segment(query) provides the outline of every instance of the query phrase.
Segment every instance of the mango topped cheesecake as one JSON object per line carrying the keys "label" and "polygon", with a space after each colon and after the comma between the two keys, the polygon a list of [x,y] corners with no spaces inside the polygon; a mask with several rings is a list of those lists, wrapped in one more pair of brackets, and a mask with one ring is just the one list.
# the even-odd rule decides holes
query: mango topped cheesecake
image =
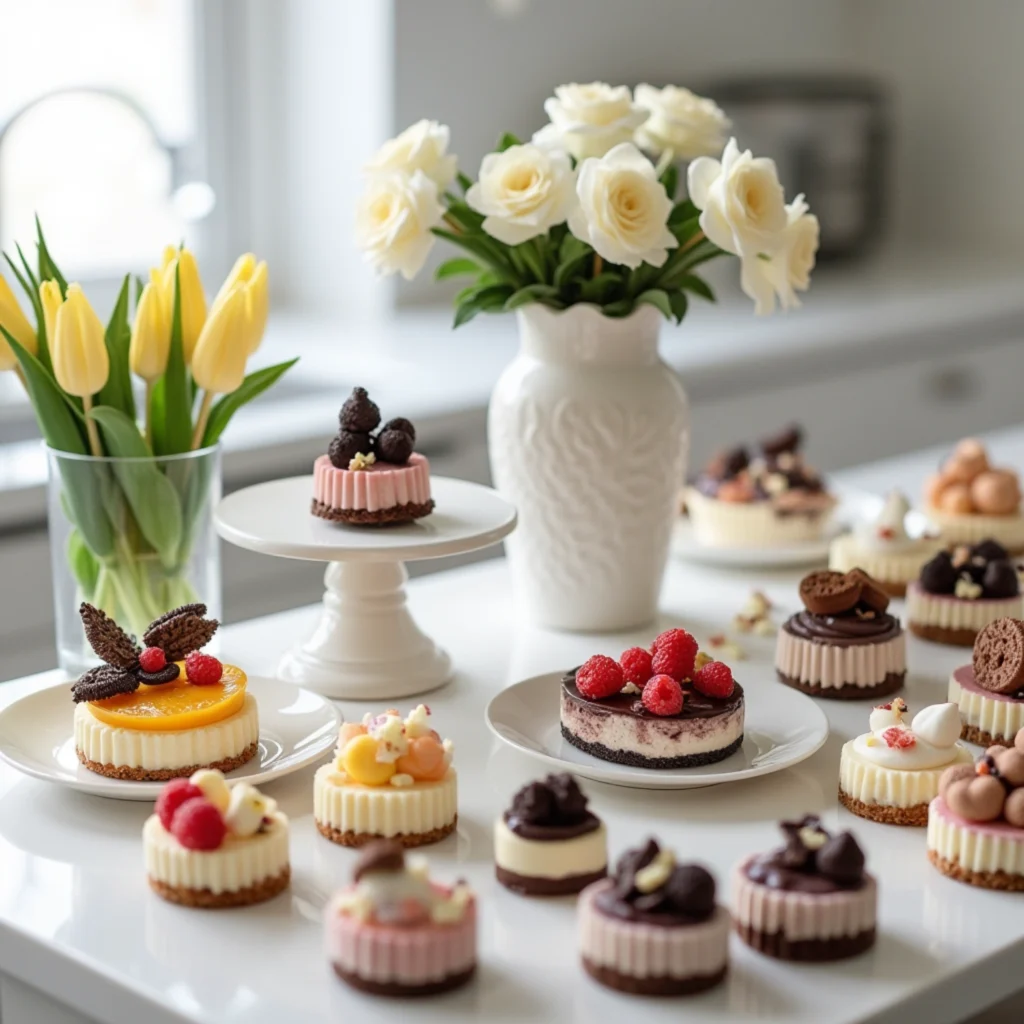
{"label": "mango topped cheesecake", "polygon": [[104,664],[88,670],[73,686],[75,748],[83,767],[110,778],[135,781],[160,781],[189,776],[203,768],[228,772],[244,764],[257,754],[259,734],[258,710],[255,699],[248,693],[246,672],[201,651],[218,629],[218,620],[206,618],[207,606],[197,603],[177,608],[152,622],[143,637],[144,649],[99,609],[84,603],[80,610],[89,644]]}

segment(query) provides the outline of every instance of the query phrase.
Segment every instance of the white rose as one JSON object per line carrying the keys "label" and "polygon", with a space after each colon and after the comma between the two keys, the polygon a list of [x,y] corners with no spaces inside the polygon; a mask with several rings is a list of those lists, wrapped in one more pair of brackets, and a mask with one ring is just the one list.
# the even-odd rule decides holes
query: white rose
{"label": "white rose", "polygon": [[434,242],[430,229],[442,223],[444,209],[438,200],[437,186],[423,171],[417,170],[412,174],[397,173],[372,179],[357,206],[355,232],[356,245],[364,252],[364,260],[385,276],[399,271],[406,280],[411,280],[421,269]]}
{"label": "white rose", "polygon": [[477,182],[466,193],[466,203],[484,216],[483,230],[506,245],[516,245],[547,232],[550,227],[565,222],[575,202],[575,175],[568,155],[558,151],[547,152],[531,144],[510,147],[502,153],[491,153],[484,157]]}
{"label": "white rose", "polygon": [[617,145],[632,140],[636,130],[648,116],[646,111],[633,103],[630,91],[626,86],[613,87],[605,83],[596,82],[587,84],[569,84],[556,87],[555,96],[545,100],[544,107],[551,123],[536,133],[532,142],[545,148],[559,148],[568,152],[578,160],[602,156]]}
{"label": "white rose", "polygon": [[819,243],[820,229],[817,217],[809,212],[802,193],[786,206],[787,224],[781,234],[779,247],[772,253],[744,260],[744,272],[740,274],[744,289],[756,303],[756,313],[770,313],[774,311],[776,296],[783,309],[797,308],[800,304],[795,292],[808,290],[810,283],[810,274],[814,266]]}
{"label": "white rose", "polygon": [[726,140],[726,133],[731,123],[724,113],[711,99],[703,98],[684,88],[670,85],[660,89],[642,83],[635,90],[635,101],[651,114],[637,131],[637,140],[641,146],[656,153],[670,150],[682,160],[690,161],[702,156],[715,156],[721,153]]}
{"label": "white rose", "polygon": [[447,154],[450,137],[450,128],[435,121],[423,119],[415,123],[395,138],[387,141],[364,167],[365,173],[372,177],[399,172],[411,174],[417,170],[421,171],[435,183],[441,191],[445,190],[455,177],[457,166],[457,156]]}
{"label": "white rose", "polygon": [[605,261],[634,268],[645,262],[659,268],[666,261],[669,249],[677,246],[678,242],[666,225],[673,206],[651,163],[632,143],[622,143],[600,159],[592,158],[583,162],[578,170],[577,189],[579,204],[569,215],[568,226],[573,235],[592,246]]}
{"label": "white rose", "polygon": [[688,192],[693,203],[701,210],[700,225],[706,237],[722,249],[747,259],[774,252],[781,244],[781,234],[788,222],[783,189],[779,181],[774,161],[766,158],[754,158],[749,150],[740,153],[735,139],[730,139],[720,161],[707,157],[697,158],[688,167]]}

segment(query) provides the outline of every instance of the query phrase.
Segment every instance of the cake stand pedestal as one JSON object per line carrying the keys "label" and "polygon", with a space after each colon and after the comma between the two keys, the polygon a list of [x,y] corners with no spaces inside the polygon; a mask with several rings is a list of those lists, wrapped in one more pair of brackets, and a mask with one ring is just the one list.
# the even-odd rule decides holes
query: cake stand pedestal
{"label": "cake stand pedestal", "polygon": [[417,626],[407,607],[405,562],[465,553],[494,545],[516,526],[516,510],[492,489],[452,478],[431,478],[431,488],[437,511],[410,524],[377,527],[349,526],[326,521],[311,515],[312,483],[309,475],[264,483],[238,491],[223,499],[215,511],[215,525],[221,537],[237,546],[271,556],[327,562],[322,617],[308,640],[284,656],[277,676],[329,697],[365,700],[400,698],[427,692],[452,678],[451,658]]}

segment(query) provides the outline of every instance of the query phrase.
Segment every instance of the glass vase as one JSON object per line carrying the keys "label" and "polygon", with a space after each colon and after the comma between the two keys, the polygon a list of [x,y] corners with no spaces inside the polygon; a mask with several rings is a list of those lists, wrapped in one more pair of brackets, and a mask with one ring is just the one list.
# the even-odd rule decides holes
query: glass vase
{"label": "glass vase", "polygon": [[152,458],[118,458],[85,456],[49,449],[48,511],[58,658],[62,669],[75,676],[98,662],[85,638],[78,607],[84,601],[101,609],[129,633],[140,639],[151,620],[180,605],[202,600],[213,617],[221,616],[219,548],[212,515],[221,493],[220,445],[184,454]]}

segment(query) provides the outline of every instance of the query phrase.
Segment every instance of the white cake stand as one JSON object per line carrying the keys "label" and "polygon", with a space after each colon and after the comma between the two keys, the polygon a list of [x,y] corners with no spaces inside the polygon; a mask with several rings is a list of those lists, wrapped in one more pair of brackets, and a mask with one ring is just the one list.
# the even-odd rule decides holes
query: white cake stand
{"label": "white cake stand", "polygon": [[278,669],[279,677],[333,698],[364,699],[398,698],[425,692],[446,683],[452,676],[451,658],[419,629],[406,606],[406,562],[464,553],[494,545],[515,529],[517,510],[490,488],[461,480],[433,477],[430,484],[437,511],[410,524],[376,527],[347,526],[323,520],[311,515],[312,481],[309,475],[255,485],[225,497],[215,511],[215,525],[222,538],[240,547],[271,556],[327,562],[323,615],[309,640],[285,655]]}

